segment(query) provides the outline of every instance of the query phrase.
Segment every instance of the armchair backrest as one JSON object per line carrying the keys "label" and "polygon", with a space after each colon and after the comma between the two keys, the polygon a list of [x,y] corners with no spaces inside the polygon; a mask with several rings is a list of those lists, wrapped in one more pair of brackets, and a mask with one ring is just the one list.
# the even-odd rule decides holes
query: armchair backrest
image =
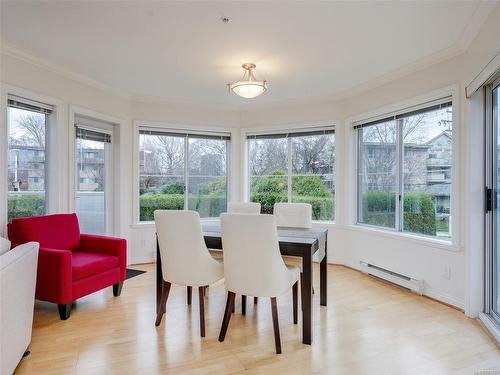
{"label": "armchair backrest", "polygon": [[58,214],[25,218],[19,218],[13,219],[9,229],[9,239],[14,242],[19,243],[24,243],[32,241],[39,243],[41,248],[47,248],[73,251],[79,249],[80,245],[80,233],[78,219],[76,213],[70,214]]}

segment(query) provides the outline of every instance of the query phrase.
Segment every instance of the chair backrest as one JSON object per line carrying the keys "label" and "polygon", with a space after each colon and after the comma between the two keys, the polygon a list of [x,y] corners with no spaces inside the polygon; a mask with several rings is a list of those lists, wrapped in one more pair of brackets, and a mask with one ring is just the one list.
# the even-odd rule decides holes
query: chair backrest
{"label": "chair backrest", "polygon": [[233,292],[258,297],[270,297],[279,295],[286,291],[291,286],[287,283],[288,271],[280,253],[277,233],[276,220],[272,215],[238,214],[223,213],[221,217],[222,237],[224,256],[224,273],[226,289]]}
{"label": "chair backrest", "polygon": [[176,284],[192,286],[201,286],[208,285],[209,281],[213,276],[216,265],[220,266],[212,257],[208,251],[203,237],[199,214],[195,211],[167,210],[156,210],[154,213],[155,224],[160,248],[160,252],[162,264],[162,271],[164,280]]}
{"label": "chair backrest", "polygon": [[16,247],[0,256],[0,354],[0,374],[12,374],[30,343],[32,330],[38,253],[39,247],[38,243],[31,242]]}
{"label": "chair backrest", "polygon": [[261,204],[256,202],[229,202],[228,205],[228,212],[231,213],[239,213],[256,214],[260,214],[261,210]]}
{"label": "chair backrest", "polygon": [[42,248],[47,248],[73,251],[80,248],[80,233],[78,219],[76,213],[70,214],[59,214],[13,219],[9,229],[9,239],[14,243],[38,242]]}
{"label": "chair backrest", "polygon": [[305,203],[275,203],[274,206],[273,213],[276,218],[277,224],[280,227],[309,228],[312,228],[312,205]]}

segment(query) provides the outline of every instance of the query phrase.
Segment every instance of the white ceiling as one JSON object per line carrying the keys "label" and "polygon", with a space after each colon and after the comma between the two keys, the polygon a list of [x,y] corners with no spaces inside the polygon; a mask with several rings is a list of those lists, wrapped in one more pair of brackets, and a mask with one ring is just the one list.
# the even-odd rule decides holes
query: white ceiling
{"label": "white ceiling", "polygon": [[[307,97],[339,94],[417,62],[425,62],[461,51],[478,31],[485,18],[484,4],[477,1],[355,2],[156,2],[143,1],[121,2],[48,1],[1,1],[1,32],[4,42],[135,97],[185,101],[196,104],[238,107],[250,101],[227,94],[225,83],[239,79],[243,72],[239,65],[245,62],[257,63],[256,76],[269,82],[269,91],[250,103],[261,103]],[[232,20],[226,25],[220,21],[222,15]]]}

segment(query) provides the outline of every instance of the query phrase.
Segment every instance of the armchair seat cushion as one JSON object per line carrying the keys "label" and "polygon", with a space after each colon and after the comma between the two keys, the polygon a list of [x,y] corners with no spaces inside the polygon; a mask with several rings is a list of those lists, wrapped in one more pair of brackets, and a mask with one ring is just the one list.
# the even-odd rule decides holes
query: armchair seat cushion
{"label": "armchair seat cushion", "polygon": [[99,274],[112,269],[118,267],[118,257],[114,256],[81,251],[74,251],[72,254],[72,279],[75,281]]}

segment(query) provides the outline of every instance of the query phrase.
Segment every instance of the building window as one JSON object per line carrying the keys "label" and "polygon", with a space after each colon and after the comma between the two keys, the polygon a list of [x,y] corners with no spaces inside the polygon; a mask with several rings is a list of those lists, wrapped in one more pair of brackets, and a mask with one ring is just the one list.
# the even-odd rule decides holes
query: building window
{"label": "building window", "polygon": [[159,209],[186,209],[198,211],[201,217],[217,217],[227,209],[227,180],[228,150],[230,139],[230,133],[201,134],[172,131],[149,130],[140,128],[139,136],[139,221],[152,221],[154,210]]}
{"label": "building window", "polygon": [[249,163],[248,167],[250,200],[254,202],[261,202],[262,213],[272,213],[274,202],[297,202],[310,203],[312,207],[314,220],[334,220],[335,211],[334,207],[335,187],[335,136],[333,128],[326,128],[317,130],[292,132],[272,134],[249,134],[247,138]]}
{"label": "building window", "polygon": [[451,98],[448,97],[425,106],[384,116],[381,120],[362,122],[356,124],[358,143],[357,186],[358,202],[357,219],[358,223],[381,227],[451,241],[451,186],[452,164],[452,113]]}
{"label": "building window", "polygon": [[52,106],[11,95],[9,95],[7,108],[8,116],[7,130],[8,156],[8,179],[7,214],[9,223],[15,217],[26,217],[46,214],[46,174],[47,170],[46,149],[47,145],[46,138],[49,116],[55,111]]}

